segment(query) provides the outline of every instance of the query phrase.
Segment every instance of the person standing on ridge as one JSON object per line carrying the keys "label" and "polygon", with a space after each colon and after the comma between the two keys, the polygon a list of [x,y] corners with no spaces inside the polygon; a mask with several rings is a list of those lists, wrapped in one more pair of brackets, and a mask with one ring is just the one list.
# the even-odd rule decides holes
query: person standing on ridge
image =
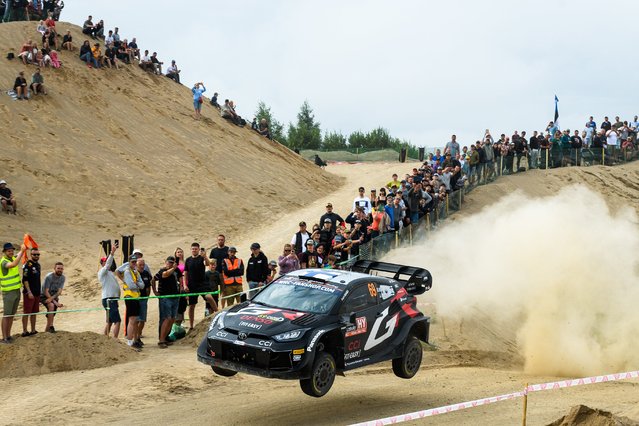
{"label": "person standing on ridge", "polygon": [[194,85],[192,89],[193,97],[193,102],[195,114],[195,119],[198,120],[201,118],[201,108],[203,103],[203,99],[202,95],[207,90],[202,82],[199,82]]}

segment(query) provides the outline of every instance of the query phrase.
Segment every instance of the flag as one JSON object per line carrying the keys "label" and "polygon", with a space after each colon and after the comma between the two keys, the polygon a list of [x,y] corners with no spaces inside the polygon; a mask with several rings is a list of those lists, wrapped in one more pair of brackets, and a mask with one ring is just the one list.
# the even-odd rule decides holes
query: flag
{"label": "flag", "polygon": [[555,102],[555,106],[554,121],[554,125],[557,130],[560,130],[559,122],[558,103],[559,102],[557,97],[556,94],[554,98]]}
{"label": "flag", "polygon": [[[33,249],[37,249],[38,245],[32,237],[28,234],[24,234],[23,241],[23,243],[27,250]],[[25,254],[22,259],[22,264],[26,263],[28,256]]]}

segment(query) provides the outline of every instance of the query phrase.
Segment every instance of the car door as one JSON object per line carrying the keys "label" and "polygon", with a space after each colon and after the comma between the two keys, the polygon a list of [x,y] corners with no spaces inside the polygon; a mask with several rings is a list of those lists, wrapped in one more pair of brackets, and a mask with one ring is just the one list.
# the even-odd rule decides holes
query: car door
{"label": "car door", "polygon": [[374,322],[379,312],[378,305],[378,294],[376,285],[373,282],[360,284],[353,288],[342,305],[339,314],[347,318],[354,314],[354,323],[348,325],[342,328],[342,334],[344,341],[344,361],[345,367],[351,366],[355,366],[368,360],[378,350],[375,346],[366,351],[365,346],[370,334],[371,326]]}

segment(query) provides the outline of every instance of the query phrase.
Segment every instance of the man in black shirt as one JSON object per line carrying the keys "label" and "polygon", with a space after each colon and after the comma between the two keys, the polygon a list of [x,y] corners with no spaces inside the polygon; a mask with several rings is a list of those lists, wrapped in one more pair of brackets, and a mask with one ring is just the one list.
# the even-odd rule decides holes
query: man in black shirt
{"label": "man in black shirt", "polygon": [[270,273],[268,266],[268,259],[261,250],[261,247],[259,243],[253,243],[250,248],[251,252],[251,255],[247,263],[246,274],[246,279],[251,291],[263,286],[266,282],[266,280]]}
{"label": "man in black shirt", "polygon": [[606,132],[610,130],[612,127],[612,125],[609,120],[607,116],[603,118],[605,119],[604,120],[601,125],[601,129],[602,129]]}
{"label": "man in black shirt", "polygon": [[[30,252],[30,259],[24,264],[22,281],[23,285],[23,314],[34,314],[39,312],[39,308],[41,289],[41,267],[39,263],[40,253],[37,248],[32,248]],[[22,316],[23,332],[22,337],[33,335],[37,333],[35,329],[37,315]],[[30,319],[30,332],[27,331],[27,327],[28,319]]]}
{"label": "man in black shirt", "polygon": [[[158,271],[152,284],[154,294],[162,296],[179,294],[179,282],[182,278],[182,274],[178,268],[175,257],[169,256],[165,262],[165,266]],[[178,298],[159,298],[160,319],[159,330],[159,341],[158,346],[165,349],[168,345],[166,339],[171,329],[177,315],[178,307]],[[155,283],[159,283],[156,291]]]}
{"label": "man in black shirt", "polygon": [[330,218],[325,218],[323,222],[321,222],[323,225],[319,232],[319,244],[324,247],[324,253],[328,254],[330,252],[332,241],[335,235],[335,232],[332,227],[332,223]]}
{"label": "man in black shirt", "polygon": [[530,161],[530,169],[539,167],[540,142],[538,136],[538,132],[534,131],[529,141]]}
{"label": "man in black shirt", "polygon": [[[209,259],[206,255],[205,249],[200,247],[199,243],[194,242],[191,246],[191,256],[185,260],[184,279],[186,291],[190,293],[199,293],[207,291],[206,278],[206,267],[210,264]],[[189,306],[189,319],[190,329],[194,328],[195,305],[197,304],[198,296],[189,296],[188,304]],[[210,307],[209,313],[217,311],[217,305],[210,293],[201,296]]]}
{"label": "man in black shirt", "polygon": [[217,246],[212,249],[210,253],[209,258],[216,260],[216,269],[221,275],[223,264],[225,259],[229,257],[228,252],[228,248],[225,244],[225,237],[223,234],[219,234],[217,238]]}
{"label": "man in black shirt", "polygon": [[17,207],[15,197],[10,189],[6,185],[6,181],[0,179],[0,201],[3,209],[8,215],[10,206],[12,207],[12,211],[15,216],[16,210]]}
{"label": "man in black shirt", "polygon": [[324,224],[326,219],[330,219],[332,232],[335,233],[338,224],[343,224],[344,220],[338,214],[333,212],[333,207],[331,202],[326,205],[326,214],[322,215],[320,219],[319,224]]}

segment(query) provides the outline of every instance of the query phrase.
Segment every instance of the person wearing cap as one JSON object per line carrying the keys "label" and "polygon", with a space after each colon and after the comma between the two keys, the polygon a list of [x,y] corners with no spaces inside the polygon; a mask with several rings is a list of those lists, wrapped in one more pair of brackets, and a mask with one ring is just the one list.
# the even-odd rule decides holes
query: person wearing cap
{"label": "person wearing cap", "polygon": [[16,256],[14,256],[15,248],[10,242],[3,245],[3,255],[0,261],[0,289],[2,293],[3,303],[3,316],[1,325],[2,331],[2,339],[0,343],[12,343],[11,330],[14,318],[17,311],[20,299],[21,280],[19,269],[19,263],[26,251],[26,246],[22,245],[20,250]]}
{"label": "person wearing cap", "polygon": [[338,225],[344,225],[344,219],[339,215],[333,211],[333,207],[332,203],[327,203],[326,208],[326,213],[322,215],[319,221],[320,224],[324,224],[327,218],[331,223],[331,231],[335,232]]}
{"label": "person wearing cap", "polygon": [[246,277],[249,287],[249,295],[251,295],[253,291],[265,284],[270,273],[268,266],[268,260],[265,254],[261,251],[261,247],[259,243],[256,242],[251,244],[250,248],[251,252],[251,255],[247,262],[246,273]]}
{"label": "person wearing cap", "polygon": [[175,60],[172,60],[171,65],[167,68],[166,77],[167,77],[173,80],[178,83],[180,83],[180,77],[179,75],[180,71],[177,66]]}
{"label": "person wearing cap", "polygon": [[306,251],[306,241],[312,236],[307,230],[307,225],[305,221],[301,221],[299,224],[299,231],[294,234],[292,238],[290,243],[293,247],[297,256]]}
{"label": "person wearing cap", "polygon": [[326,218],[323,222],[323,226],[319,232],[319,242],[322,247],[327,255],[330,251],[332,241],[335,235],[335,231],[334,231],[332,226],[332,222],[330,218]]}
{"label": "person wearing cap", "polygon": [[293,248],[292,244],[285,244],[283,250],[283,254],[278,257],[278,264],[280,268],[280,274],[283,275],[296,270],[300,269],[299,259]]}
{"label": "person wearing cap", "polygon": [[9,214],[9,207],[11,207],[12,213],[15,215],[17,212],[17,206],[14,194],[12,192],[7,186],[6,180],[0,180],[0,200],[2,207],[3,211]]}
{"label": "person wearing cap", "polygon": [[[208,287],[206,283],[206,268],[210,263],[209,259],[206,254],[206,250],[201,247],[199,243],[195,242],[191,244],[191,256],[185,260],[184,279],[185,290],[189,293],[204,293],[208,291]],[[188,297],[189,315],[189,322],[191,331],[194,327],[195,309],[198,299],[198,295]],[[206,308],[210,313],[217,312],[217,304],[211,294],[203,294],[202,297],[210,309]]]}
{"label": "person wearing cap", "polygon": [[359,195],[354,198],[353,205],[353,211],[358,207],[363,208],[366,215],[370,214],[372,210],[371,199],[365,196],[365,187],[359,187],[358,190]]}
{"label": "person wearing cap", "polygon": [[47,321],[45,330],[51,333],[55,333],[55,329],[53,324],[56,310],[65,306],[59,300],[67,278],[63,275],[64,269],[63,263],[59,261],[55,263],[53,272],[49,272],[45,278],[42,287],[42,293],[40,297],[40,302],[46,307],[48,314],[46,315]]}
{"label": "person wearing cap", "polygon": [[[30,248],[30,259],[26,261],[22,268],[23,272],[22,282],[23,286],[23,315],[22,320],[23,330],[22,337],[30,336],[36,334],[36,323],[37,315],[28,315],[31,314],[37,314],[39,311],[41,288],[41,267],[39,262],[40,256],[39,248]],[[27,329],[30,322],[30,333]]]}
{"label": "person wearing cap", "polygon": [[316,268],[320,267],[318,260],[318,255],[315,249],[315,242],[312,240],[308,240],[306,243],[306,251],[300,255],[300,265],[301,269],[312,268]]}
{"label": "person wearing cap", "polygon": [[240,303],[240,294],[243,290],[243,285],[244,265],[242,260],[236,257],[237,249],[231,245],[228,250],[228,258],[224,259],[222,276],[224,284],[222,303],[222,307],[227,306],[231,306],[236,303]]}
{"label": "person wearing cap", "polygon": [[106,311],[106,322],[103,335],[108,336],[113,332],[112,337],[118,339],[121,323],[121,317],[119,311],[118,299],[120,298],[120,287],[113,272],[115,269],[114,255],[119,246],[113,245],[108,257],[102,257],[100,260],[100,268],[98,271],[97,276],[102,288],[102,304]]}
{"label": "person wearing cap", "polygon": [[103,58],[99,43],[94,43],[93,47],[91,49],[92,55],[94,59],[94,64],[96,68],[100,68],[102,66],[103,62]]}
{"label": "person wearing cap", "polygon": [[126,309],[125,313],[126,337],[128,345],[137,349],[141,349],[142,345],[135,340],[137,333],[137,325],[140,308],[139,299],[141,290],[146,287],[137,269],[137,256],[132,254],[129,259],[128,266],[122,275],[123,287],[123,295],[125,299],[125,303]]}
{"label": "person wearing cap", "polygon": [[[168,256],[165,261],[165,265],[155,274],[155,279],[152,283],[152,289],[154,294],[160,296],[167,296],[178,295],[180,291],[180,281],[183,275],[174,256]],[[177,297],[159,298],[159,337],[158,346],[162,349],[167,348],[169,344],[167,337],[171,330],[177,316],[179,302]]]}

